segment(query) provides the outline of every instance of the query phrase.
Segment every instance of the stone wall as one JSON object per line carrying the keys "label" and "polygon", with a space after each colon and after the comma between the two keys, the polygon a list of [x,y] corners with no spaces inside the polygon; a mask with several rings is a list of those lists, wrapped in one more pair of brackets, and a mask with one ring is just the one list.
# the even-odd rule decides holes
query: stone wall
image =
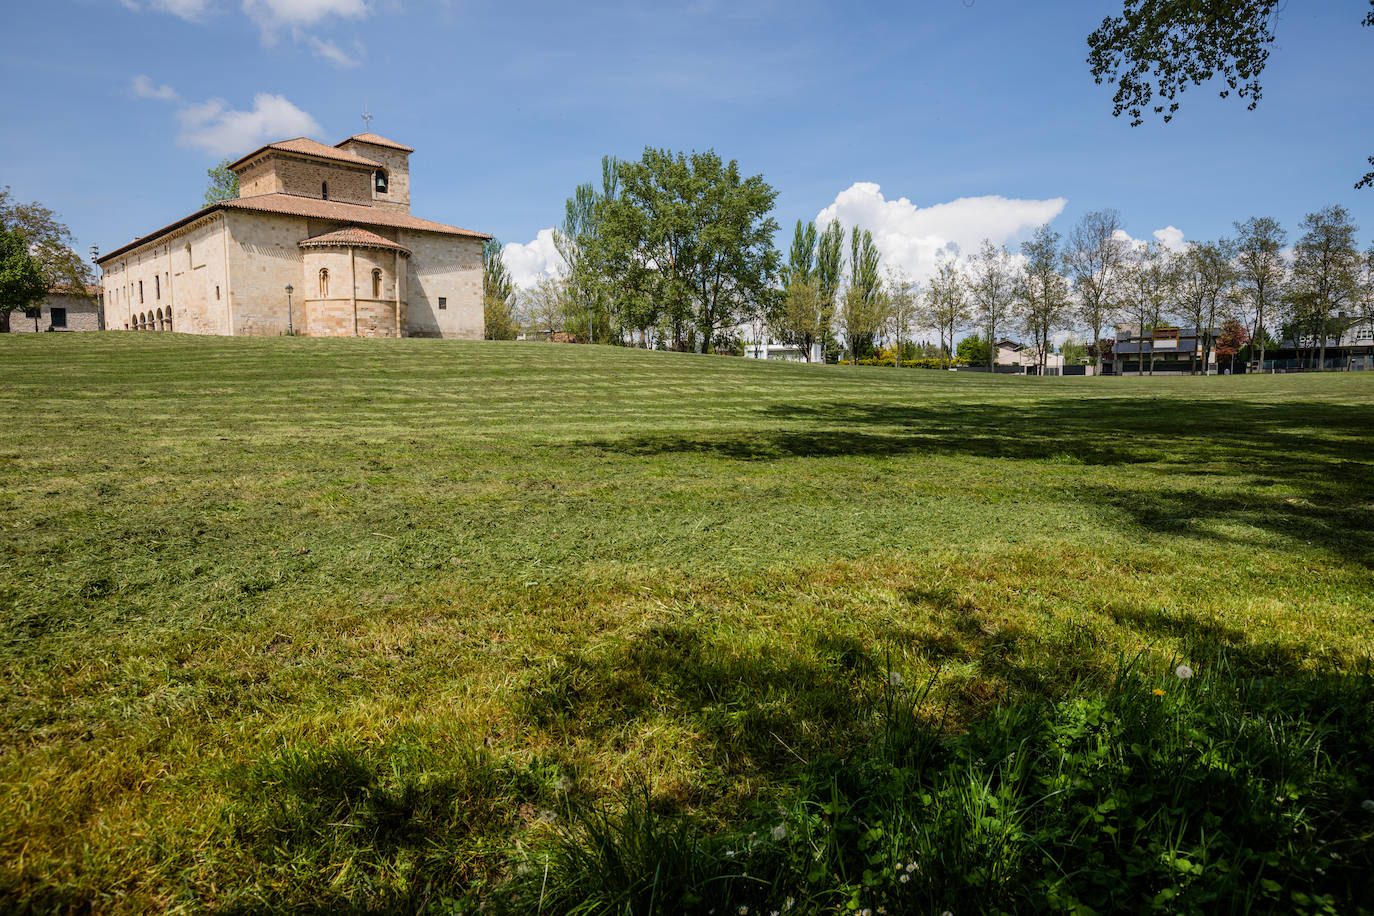
{"label": "stone wall", "polygon": [[166,330],[169,319],[171,330],[191,333],[230,334],[227,308],[229,291],[226,251],[228,231],[224,212],[206,217],[101,265],[107,330],[136,330],[143,324]]}
{"label": "stone wall", "polygon": [[277,157],[269,156],[278,177],[282,192],[317,199],[321,198],[322,184],[328,182],[328,200],[367,205],[372,203],[371,170],[366,168],[284,156]]}
{"label": "stone wall", "polygon": [[409,154],[402,150],[370,144],[350,139],[340,148],[382,165],[388,176],[388,192],[384,195],[377,194],[373,183],[372,204],[381,208],[410,214],[411,205],[410,194]]}
{"label": "stone wall", "polygon": [[[232,241],[229,256],[232,284],[233,333],[237,335],[276,336],[287,333],[289,324],[300,331],[304,316],[303,304],[306,299],[318,297],[314,278],[308,277],[303,269],[303,256],[298,244],[307,234],[307,221],[300,217],[244,211],[228,211]],[[286,285],[293,286],[292,308],[289,316]],[[340,283],[339,290],[347,289],[345,283]],[[338,274],[337,267],[330,274]]]}
{"label": "stone wall", "polygon": [[[412,251],[406,280],[405,297],[408,307],[407,331],[409,336],[469,339],[481,339],[485,330],[482,303],[482,239],[403,229],[399,241]],[[444,309],[439,308],[440,297],[446,300]]]}

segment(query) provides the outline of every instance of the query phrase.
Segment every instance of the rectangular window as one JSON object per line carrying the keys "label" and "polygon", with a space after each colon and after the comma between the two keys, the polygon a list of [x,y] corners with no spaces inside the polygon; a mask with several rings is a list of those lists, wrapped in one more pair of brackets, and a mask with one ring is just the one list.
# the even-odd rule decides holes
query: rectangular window
{"label": "rectangular window", "polygon": [[438,297],[438,309],[442,310],[446,309],[446,297]]}
{"label": "rectangular window", "polygon": [[160,300],[160,285],[161,279],[160,275],[155,275],[155,299]]}
{"label": "rectangular window", "polygon": [[144,301],[143,280],[139,280],[138,285],[139,299],[141,305]]}
{"label": "rectangular window", "polygon": [[51,326],[55,328],[67,328],[67,310],[63,307],[54,307],[50,309]]}

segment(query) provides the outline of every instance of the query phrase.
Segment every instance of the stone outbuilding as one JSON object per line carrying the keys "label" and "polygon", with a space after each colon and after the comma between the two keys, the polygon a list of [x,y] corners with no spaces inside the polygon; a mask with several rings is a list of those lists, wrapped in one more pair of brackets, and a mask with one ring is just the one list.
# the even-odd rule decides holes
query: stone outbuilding
{"label": "stone outbuilding", "polygon": [[78,285],[71,287],[61,286],[54,288],[32,309],[12,312],[10,325],[11,333],[58,331],[92,331],[102,329],[99,302],[100,288],[95,286],[82,287]]}
{"label": "stone outbuilding", "polygon": [[268,144],[229,164],[239,179],[239,197],[211,205],[99,258],[107,326],[112,329],[163,330],[203,334],[397,337],[408,336],[480,339],[483,335],[482,250],[487,234],[415,217],[410,211],[409,147],[368,132],[329,146],[304,137]]}

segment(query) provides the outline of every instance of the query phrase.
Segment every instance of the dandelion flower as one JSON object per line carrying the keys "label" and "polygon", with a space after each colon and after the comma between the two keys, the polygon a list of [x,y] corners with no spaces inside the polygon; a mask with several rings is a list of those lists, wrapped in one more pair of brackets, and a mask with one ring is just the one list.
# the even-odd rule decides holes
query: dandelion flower
{"label": "dandelion flower", "polygon": [[1152,691],[1152,694],[1155,696],[1161,697],[1166,695],[1166,691],[1162,689],[1157,688]]}
{"label": "dandelion flower", "polygon": [[896,671],[891,671],[888,676],[889,685],[893,687],[901,687],[904,682],[902,675]]}
{"label": "dandelion flower", "polygon": [[1374,799],[1366,799],[1361,803],[1361,807],[1365,812],[1374,813]]}
{"label": "dandelion flower", "polygon": [[1194,673],[1192,668],[1186,665],[1179,665],[1175,671],[1177,678],[1185,680],[1191,678]]}
{"label": "dandelion flower", "polygon": [[781,841],[786,838],[787,834],[786,823],[780,823],[771,831],[772,838],[776,841]]}

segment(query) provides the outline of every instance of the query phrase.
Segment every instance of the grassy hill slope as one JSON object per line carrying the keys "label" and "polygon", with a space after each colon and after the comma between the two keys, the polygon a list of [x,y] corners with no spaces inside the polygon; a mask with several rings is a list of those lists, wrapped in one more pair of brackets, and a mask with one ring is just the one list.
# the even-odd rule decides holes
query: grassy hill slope
{"label": "grassy hill slope", "polygon": [[813,367],[569,345],[290,339],[202,339],[176,335],[94,334],[0,338],[0,550],[0,899],[42,907],[125,911],[439,900],[493,882],[566,805],[642,784],[657,810],[693,811],[709,824],[730,825],[746,807],[788,797],[804,764],[872,739],[890,672],[921,685],[915,713],[963,727],[1011,701],[1066,698],[1109,682],[1123,657],[1180,658],[1201,669],[1222,655],[1240,672],[1269,676],[1348,672],[1369,655],[1374,590],[1374,375],[1039,380],[913,370]]}

